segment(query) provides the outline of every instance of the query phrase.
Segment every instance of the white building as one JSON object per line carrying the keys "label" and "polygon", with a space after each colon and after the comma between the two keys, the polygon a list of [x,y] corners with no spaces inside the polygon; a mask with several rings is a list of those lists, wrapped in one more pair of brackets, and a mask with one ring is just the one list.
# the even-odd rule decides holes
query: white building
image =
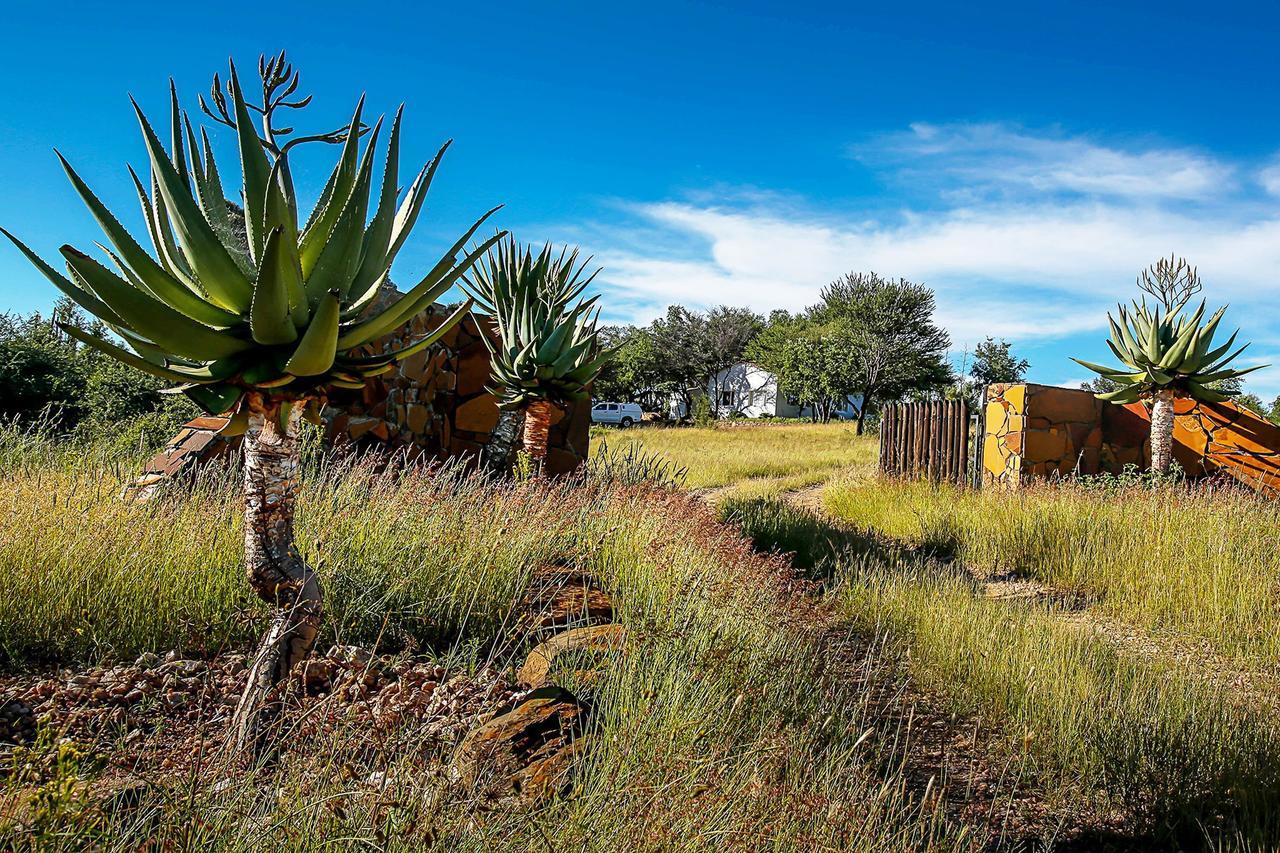
{"label": "white building", "polygon": [[[802,407],[779,392],[777,376],[754,363],[740,362],[716,374],[708,381],[707,394],[713,412],[724,418],[736,415],[751,418],[769,417],[806,418],[812,416],[810,407]],[[861,395],[851,395],[833,416],[840,419],[851,420],[856,418]],[[672,415],[678,418],[684,416],[683,405],[673,401]]]}

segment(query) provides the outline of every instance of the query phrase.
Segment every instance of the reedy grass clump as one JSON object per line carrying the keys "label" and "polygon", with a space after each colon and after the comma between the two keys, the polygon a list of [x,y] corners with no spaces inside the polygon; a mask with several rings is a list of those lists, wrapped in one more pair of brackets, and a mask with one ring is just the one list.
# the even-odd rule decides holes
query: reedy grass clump
{"label": "reedy grass clump", "polygon": [[910,673],[922,687],[949,697],[960,710],[992,716],[1006,726],[1012,748],[1027,751],[1039,773],[1134,813],[1155,833],[1198,838],[1202,825],[1210,838],[1237,833],[1258,842],[1277,837],[1276,809],[1280,806],[1280,733],[1273,712],[1242,703],[1227,689],[1160,657],[1137,657],[1094,633],[1086,623],[1068,621],[1045,605],[1016,606],[975,596],[970,580],[935,565],[901,564],[886,567],[866,560],[852,566],[836,597],[841,610],[867,630],[890,631],[910,653]]}
{"label": "reedy grass clump", "polygon": [[1191,636],[1239,665],[1272,665],[1280,659],[1280,504],[1238,492],[1201,490],[1193,487],[1098,489],[1069,484],[1032,486],[1015,491],[966,489],[910,482],[852,481],[835,485],[826,492],[826,505],[835,515],[857,526],[958,558],[970,568],[988,574],[1015,573],[1099,600],[1100,611],[1144,629]]}

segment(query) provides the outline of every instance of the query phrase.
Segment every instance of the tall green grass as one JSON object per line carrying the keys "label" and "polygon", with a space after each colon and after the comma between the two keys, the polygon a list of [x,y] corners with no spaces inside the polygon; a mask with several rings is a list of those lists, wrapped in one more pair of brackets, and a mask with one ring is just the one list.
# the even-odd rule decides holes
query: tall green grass
{"label": "tall green grass", "polygon": [[1147,630],[1191,637],[1241,666],[1273,667],[1280,658],[1280,504],[1239,493],[1195,491],[1184,488],[1107,490],[1067,484],[1031,487],[1013,491],[991,489],[978,491],[920,483],[867,481],[834,484],[826,493],[827,507],[838,517],[854,525],[955,556],[971,568],[990,574],[1014,573],[1097,599],[1100,611]]}

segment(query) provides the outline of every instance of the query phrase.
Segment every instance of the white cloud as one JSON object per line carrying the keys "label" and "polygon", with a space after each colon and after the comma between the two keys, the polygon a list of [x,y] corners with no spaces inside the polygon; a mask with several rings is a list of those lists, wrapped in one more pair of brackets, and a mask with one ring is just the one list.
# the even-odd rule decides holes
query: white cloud
{"label": "white cloud", "polygon": [[1101,325],[1085,321],[1100,308],[1129,293],[1136,271],[1175,248],[1196,263],[1218,298],[1280,298],[1280,217],[1243,223],[1206,220],[1174,212],[1120,210],[1103,204],[956,210],[914,215],[904,224],[841,224],[837,218],[786,219],[762,209],[736,210],[667,202],[633,207],[632,212],[647,226],[672,231],[676,242],[699,237],[706,250],[674,257],[625,250],[600,252],[605,282],[628,297],[631,305],[658,310],[670,301],[705,307],[719,303],[795,309],[814,303],[823,284],[851,270],[871,270],[927,283],[937,291],[942,315],[952,317],[958,339],[981,325],[1015,324],[1034,334],[1063,336]]}
{"label": "white cloud", "polygon": [[1280,159],[1258,171],[1257,178],[1259,183],[1271,196],[1280,196]]}
{"label": "white cloud", "polygon": [[1196,199],[1218,194],[1232,182],[1234,167],[1194,151],[1166,147],[1135,151],[1104,145],[1082,136],[1035,134],[1005,123],[932,125],[918,122],[909,131],[884,135],[853,149],[854,156],[870,164],[903,167],[916,179],[926,170],[935,180],[958,184],[966,195],[989,191],[1042,194],[1055,193],[1136,199]]}

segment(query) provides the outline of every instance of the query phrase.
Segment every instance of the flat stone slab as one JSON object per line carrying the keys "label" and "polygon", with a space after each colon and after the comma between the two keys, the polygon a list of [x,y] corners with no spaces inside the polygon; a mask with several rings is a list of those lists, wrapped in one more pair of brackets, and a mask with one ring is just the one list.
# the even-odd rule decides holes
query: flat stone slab
{"label": "flat stone slab", "polygon": [[607,652],[618,651],[625,645],[626,627],[616,624],[602,624],[569,630],[556,635],[532,649],[517,674],[518,683],[535,688],[541,687],[547,683],[547,679],[556,658],[567,652],[585,651],[594,652]]}

